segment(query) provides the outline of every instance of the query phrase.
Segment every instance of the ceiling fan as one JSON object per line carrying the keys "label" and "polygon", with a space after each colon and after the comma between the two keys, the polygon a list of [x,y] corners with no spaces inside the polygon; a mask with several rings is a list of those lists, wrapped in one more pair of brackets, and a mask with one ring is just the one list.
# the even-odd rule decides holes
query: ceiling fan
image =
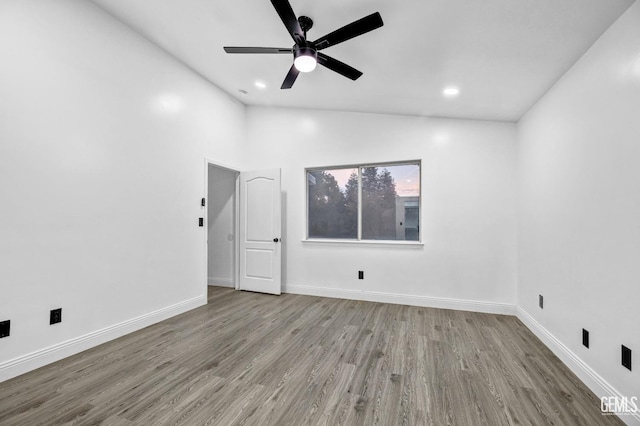
{"label": "ceiling fan", "polygon": [[307,40],[307,31],[313,27],[313,20],[306,16],[301,16],[297,18],[288,0],[270,0],[295,43],[293,47],[289,48],[255,47],[223,47],[227,53],[272,54],[293,54],[294,61],[280,89],[288,89],[292,87],[300,72],[311,72],[318,63],[348,78],[355,80],[361,76],[362,72],[340,61],[321,53],[320,51],[383,26],[383,22],[380,14],[376,12],[342,27],[314,41]]}

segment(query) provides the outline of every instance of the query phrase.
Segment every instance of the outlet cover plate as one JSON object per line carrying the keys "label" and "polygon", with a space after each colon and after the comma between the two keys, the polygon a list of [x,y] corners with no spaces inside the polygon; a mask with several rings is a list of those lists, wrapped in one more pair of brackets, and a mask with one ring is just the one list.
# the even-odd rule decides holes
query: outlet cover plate
{"label": "outlet cover plate", "polygon": [[0,338],[8,337],[10,334],[10,320],[5,320],[7,321],[1,321],[0,324]]}
{"label": "outlet cover plate", "polygon": [[50,311],[50,325],[56,324],[62,322],[62,315],[61,308],[57,308],[59,309],[54,309]]}
{"label": "outlet cover plate", "polygon": [[632,369],[632,350],[627,347],[623,345],[621,346],[622,358],[622,365],[626,368],[631,371]]}
{"label": "outlet cover plate", "polygon": [[585,329],[582,329],[582,341],[583,345],[587,348],[589,348],[589,331]]}

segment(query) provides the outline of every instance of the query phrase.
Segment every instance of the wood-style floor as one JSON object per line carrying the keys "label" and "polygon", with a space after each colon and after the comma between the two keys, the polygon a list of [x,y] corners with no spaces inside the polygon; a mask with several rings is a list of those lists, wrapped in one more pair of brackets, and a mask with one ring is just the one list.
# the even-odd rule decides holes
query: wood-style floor
{"label": "wood-style floor", "polygon": [[294,295],[271,296],[212,287],[208,305],[0,384],[0,425],[174,425],[505,425],[509,424],[554,425],[602,425],[623,423],[616,417],[600,415],[599,400],[515,317]]}

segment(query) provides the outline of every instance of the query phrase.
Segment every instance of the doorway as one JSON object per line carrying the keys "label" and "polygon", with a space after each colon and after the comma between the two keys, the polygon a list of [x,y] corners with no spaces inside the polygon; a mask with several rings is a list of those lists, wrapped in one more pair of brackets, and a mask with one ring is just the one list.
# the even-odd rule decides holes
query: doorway
{"label": "doorway", "polygon": [[211,286],[217,286],[237,288],[237,237],[237,183],[239,175],[238,171],[209,162],[207,162],[207,276],[207,284]]}
{"label": "doorway", "polygon": [[282,286],[281,271],[282,252],[281,219],[281,169],[242,172],[205,159],[205,197],[203,205],[206,212],[205,250],[206,254],[206,281],[208,286],[219,286],[249,291],[280,295]]}

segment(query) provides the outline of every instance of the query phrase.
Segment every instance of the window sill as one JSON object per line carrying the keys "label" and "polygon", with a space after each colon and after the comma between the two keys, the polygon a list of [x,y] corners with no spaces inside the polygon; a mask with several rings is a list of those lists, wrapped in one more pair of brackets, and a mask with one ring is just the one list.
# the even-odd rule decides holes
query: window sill
{"label": "window sill", "polygon": [[303,244],[333,245],[356,246],[377,246],[411,248],[420,248],[424,247],[424,243],[420,241],[378,240],[356,240],[334,239],[302,239]]}

